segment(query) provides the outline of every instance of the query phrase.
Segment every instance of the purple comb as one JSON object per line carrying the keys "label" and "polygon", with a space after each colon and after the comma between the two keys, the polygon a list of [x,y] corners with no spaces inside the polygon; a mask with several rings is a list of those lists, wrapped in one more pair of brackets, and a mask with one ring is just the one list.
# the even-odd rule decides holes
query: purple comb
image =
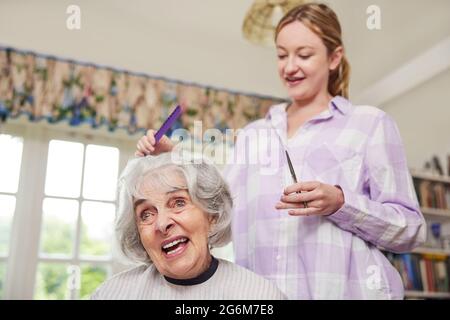
{"label": "purple comb", "polygon": [[177,119],[178,119],[182,112],[180,105],[178,105],[165,121],[155,135],[155,143],[159,143],[158,142],[161,138],[172,126]]}

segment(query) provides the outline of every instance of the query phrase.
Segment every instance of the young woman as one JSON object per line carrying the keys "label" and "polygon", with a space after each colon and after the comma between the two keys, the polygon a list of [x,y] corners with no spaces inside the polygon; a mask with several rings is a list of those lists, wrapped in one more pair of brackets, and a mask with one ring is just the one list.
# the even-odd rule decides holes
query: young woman
{"label": "young woman", "polygon": [[[340,24],[335,13],[324,4],[309,3],[295,8],[286,14],[278,24],[275,38],[278,57],[278,70],[281,80],[288,92],[291,102],[273,106],[265,117],[246,126],[236,141],[237,153],[249,147],[250,132],[263,130],[274,132],[278,137],[258,146],[283,155],[287,150],[300,183],[293,183],[286,157],[276,164],[272,174],[261,174],[261,164],[230,164],[224,172],[235,198],[233,221],[233,241],[237,263],[273,281],[290,299],[403,299],[403,284],[400,276],[381,251],[406,252],[421,244],[425,237],[425,223],[417,201],[398,129],[394,121],[385,112],[370,106],[355,106],[348,100],[349,64],[345,57]],[[155,146],[153,130],[139,141],[137,156],[171,150],[168,138]]]}

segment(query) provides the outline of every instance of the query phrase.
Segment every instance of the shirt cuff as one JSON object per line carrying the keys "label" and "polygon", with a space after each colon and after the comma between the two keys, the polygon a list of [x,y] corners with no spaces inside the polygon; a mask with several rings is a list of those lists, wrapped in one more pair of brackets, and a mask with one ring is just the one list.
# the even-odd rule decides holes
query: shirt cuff
{"label": "shirt cuff", "polygon": [[347,229],[354,229],[358,224],[362,222],[366,215],[358,208],[358,199],[359,195],[355,194],[354,192],[350,192],[344,188],[338,185],[335,186],[341,189],[344,195],[344,203],[342,207],[332,214],[326,217],[338,225]]}

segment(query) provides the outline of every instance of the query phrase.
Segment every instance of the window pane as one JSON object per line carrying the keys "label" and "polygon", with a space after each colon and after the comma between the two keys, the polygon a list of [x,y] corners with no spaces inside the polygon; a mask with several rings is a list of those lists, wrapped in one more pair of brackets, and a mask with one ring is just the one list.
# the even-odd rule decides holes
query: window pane
{"label": "window pane", "polygon": [[18,188],[19,179],[21,162],[23,145],[23,139],[21,138],[8,135],[4,134],[0,134],[0,148],[1,152],[0,161],[0,192],[16,193]]}
{"label": "window pane", "polygon": [[74,198],[79,197],[80,192],[83,158],[83,145],[84,144],[57,140],[51,140],[49,146],[45,190],[46,195],[70,197]]}
{"label": "window pane", "polygon": [[88,145],[86,149],[86,155],[83,188],[83,197],[90,199],[112,201],[115,199],[116,183],[118,172],[119,156],[119,152],[117,148],[93,145]]}
{"label": "window pane", "polygon": [[4,195],[0,195],[0,255],[5,256],[9,253],[9,246],[10,234],[12,223],[13,216],[15,209],[15,204],[16,200],[14,196]]}
{"label": "window pane", "polygon": [[108,271],[107,267],[103,266],[96,266],[89,264],[83,264],[81,268],[81,287],[79,295],[80,299],[89,299],[91,295],[99,285],[103,283],[106,279],[108,275]]}
{"label": "window pane", "polygon": [[3,299],[3,294],[4,286],[6,271],[6,263],[2,262],[0,262],[0,299]]}
{"label": "window pane", "polygon": [[54,263],[39,263],[37,270],[36,283],[34,298],[41,300],[57,300],[68,299],[70,296],[70,291],[67,282],[69,275],[66,264]]}
{"label": "window pane", "polygon": [[81,216],[82,214],[82,223],[80,251],[81,255],[94,256],[110,256],[111,252],[111,246],[113,231],[113,227],[115,215],[115,206],[112,204],[89,201],[82,202]]}
{"label": "window pane", "polygon": [[74,200],[59,199],[45,198],[43,204],[43,218],[41,235],[40,252],[50,254],[58,254],[71,255],[73,251],[73,246],[75,239],[76,224],[78,215],[78,201]]}

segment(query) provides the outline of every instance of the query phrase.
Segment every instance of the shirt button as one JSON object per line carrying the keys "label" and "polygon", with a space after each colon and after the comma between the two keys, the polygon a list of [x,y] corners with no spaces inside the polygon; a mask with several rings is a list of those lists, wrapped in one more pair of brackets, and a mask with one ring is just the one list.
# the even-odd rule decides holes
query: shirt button
{"label": "shirt button", "polygon": [[280,254],[279,256],[278,254],[276,257],[276,260],[280,260],[281,258]]}

